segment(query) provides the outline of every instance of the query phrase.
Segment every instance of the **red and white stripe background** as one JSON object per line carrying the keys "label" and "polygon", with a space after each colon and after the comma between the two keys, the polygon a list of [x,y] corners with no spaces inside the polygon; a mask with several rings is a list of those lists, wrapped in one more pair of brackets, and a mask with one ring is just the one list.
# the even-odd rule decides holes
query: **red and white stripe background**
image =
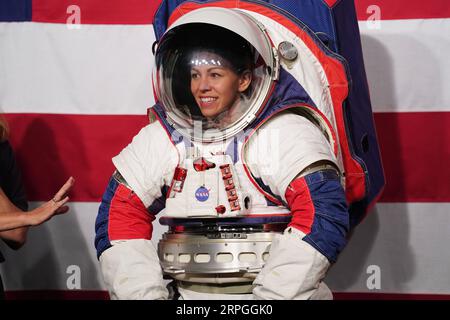
{"label": "red and white stripe background", "polygon": [[[112,0],[107,2],[82,0],[33,0],[32,22],[0,23],[0,111],[5,114],[11,128],[11,141],[22,167],[28,195],[32,205],[50,199],[57,188],[71,175],[77,179],[71,198],[71,212],[30,231],[28,242],[20,251],[14,252],[2,246],[7,262],[1,266],[8,297],[37,297],[45,292],[53,297],[82,298],[101,298],[106,296],[94,249],[94,223],[100,198],[113,169],[110,159],[122,149],[147,121],[145,109],[153,104],[151,81],[153,31],[151,23],[158,1],[130,0]],[[450,61],[447,57],[450,50],[450,5],[447,0],[356,0],[366,68],[387,183],[383,196],[365,221],[359,226],[346,249],[327,277],[327,282],[338,298],[450,298],[450,251],[445,248],[450,241],[450,171],[446,166],[450,161]],[[80,8],[80,26],[66,25],[76,12]],[[163,229],[156,225],[156,239]]]}

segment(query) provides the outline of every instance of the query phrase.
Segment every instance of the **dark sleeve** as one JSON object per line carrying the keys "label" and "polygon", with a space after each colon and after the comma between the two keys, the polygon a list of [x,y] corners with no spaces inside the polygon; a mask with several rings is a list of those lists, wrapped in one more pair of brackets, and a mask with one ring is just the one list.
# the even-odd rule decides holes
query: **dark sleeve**
{"label": "dark sleeve", "polygon": [[327,169],[314,172],[303,177],[298,178],[291,182],[288,188],[285,196],[292,213],[292,219],[289,225],[301,231],[305,234],[304,240],[321,253],[332,263],[336,262],[338,256],[345,246],[347,242],[347,236],[349,229],[349,219],[348,208],[345,196],[345,192],[341,183],[340,178],[336,171]]}
{"label": "dark sleeve", "polygon": [[14,205],[22,210],[27,211],[28,209],[28,204],[27,200],[21,172],[15,158],[14,152],[8,140],[0,143],[0,187],[2,188],[6,195]]}

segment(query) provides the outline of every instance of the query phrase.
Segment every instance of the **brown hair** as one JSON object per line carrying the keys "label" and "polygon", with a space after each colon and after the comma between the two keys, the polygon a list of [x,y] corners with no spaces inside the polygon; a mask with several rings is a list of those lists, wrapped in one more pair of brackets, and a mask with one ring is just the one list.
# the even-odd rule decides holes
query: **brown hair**
{"label": "brown hair", "polygon": [[8,139],[9,133],[9,128],[8,124],[6,120],[3,116],[0,116],[0,142],[4,142],[3,141]]}

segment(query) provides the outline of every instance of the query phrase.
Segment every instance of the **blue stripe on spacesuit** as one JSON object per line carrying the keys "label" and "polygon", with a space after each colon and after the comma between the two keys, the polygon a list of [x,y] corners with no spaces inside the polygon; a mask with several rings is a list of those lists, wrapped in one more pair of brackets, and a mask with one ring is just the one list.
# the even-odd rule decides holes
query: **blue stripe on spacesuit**
{"label": "blue stripe on spacesuit", "polygon": [[155,215],[165,208],[166,204],[166,200],[167,194],[169,187],[166,185],[164,185],[161,189],[161,191],[162,195],[158,198],[153,201],[152,203],[147,209],[151,214]]}
{"label": "blue stripe on spacesuit", "polygon": [[232,159],[234,165],[235,164],[239,161],[239,154],[238,149],[239,141],[239,133],[238,136],[234,136],[229,144],[226,149],[225,153]]}
{"label": "blue stripe on spacesuit", "polygon": [[112,177],[111,177],[102,198],[95,224],[95,230],[96,234],[95,239],[95,245],[97,252],[97,258],[99,258],[102,253],[111,246],[109,238],[108,229],[110,207],[111,201],[119,185],[119,183]]}
{"label": "blue stripe on spacesuit", "polygon": [[322,253],[331,262],[335,262],[338,255],[345,246],[347,242],[346,236],[349,229],[349,217],[347,204],[344,191],[339,178],[336,172],[332,170],[325,170],[309,174],[304,177],[309,189],[310,194],[315,210],[313,223],[311,227],[311,232],[302,239]]}
{"label": "blue stripe on spacesuit", "polygon": [[[255,181],[263,190],[276,199],[285,206],[287,207],[287,205],[285,201],[279,196],[274,193],[273,192],[268,185],[264,184],[263,180],[261,178],[257,178],[252,175],[252,176]],[[277,206],[279,205],[275,203],[266,198],[267,205],[270,206]]]}
{"label": "blue stripe on spacesuit", "polygon": [[280,68],[279,80],[277,81],[275,89],[261,114],[257,118],[246,131],[246,135],[249,135],[249,131],[258,126],[263,121],[265,121],[276,112],[289,106],[301,103],[306,104],[315,108],[317,107],[304,88],[295,79],[292,75],[282,68]]}

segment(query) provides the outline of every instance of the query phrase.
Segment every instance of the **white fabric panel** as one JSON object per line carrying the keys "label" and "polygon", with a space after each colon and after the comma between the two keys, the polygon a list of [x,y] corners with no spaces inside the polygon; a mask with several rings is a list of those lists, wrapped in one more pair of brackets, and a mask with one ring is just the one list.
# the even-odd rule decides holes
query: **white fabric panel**
{"label": "white fabric panel", "polygon": [[149,208],[153,201],[161,196],[161,187],[165,185],[170,185],[175,167],[178,165],[178,153],[160,123],[156,121],[140,130],[127,147],[122,150],[119,155],[113,158],[113,162],[116,168],[139,197],[145,206]]}
{"label": "white fabric panel", "polygon": [[370,29],[371,22],[359,22],[365,62],[373,109],[376,112],[405,112],[450,111],[450,92],[447,87],[450,82],[450,60],[447,55],[450,47],[450,19],[412,19],[410,20],[387,20],[379,21],[380,29]]}
{"label": "white fabric panel", "polygon": [[253,291],[255,298],[266,300],[328,300],[332,299],[332,295],[329,289],[322,281],[330,265],[326,257],[303,240],[305,233],[290,227],[285,230],[283,234],[275,237],[271,245],[269,253],[270,257],[262,270],[258,275],[254,282],[255,287]]}
{"label": "white fabric panel", "polygon": [[[298,58],[293,65],[288,67],[284,62],[280,62],[286,71],[296,79],[306,91],[320,111],[331,121],[333,126],[336,127],[334,120],[334,110],[332,107],[332,101],[330,91],[328,88],[329,84],[324,68],[316,57],[303,41],[298,38],[293,31],[286,28],[280,28],[279,23],[276,21],[261,14],[251,11],[241,10],[252,16],[267,27],[267,31],[276,49],[283,40],[290,39],[298,50]],[[327,90],[322,89],[327,87]]]}
{"label": "white fabric panel", "polygon": [[68,29],[65,24],[34,23],[22,22],[18,23],[0,23],[0,111],[6,113],[24,113],[105,114],[146,114],[146,108],[154,104],[151,80],[151,72],[153,61],[151,47],[155,38],[152,25],[82,25],[80,29]]}
{"label": "white fabric panel", "polygon": [[290,113],[277,115],[258,129],[254,136],[249,139],[246,155],[247,163],[252,173],[257,177],[261,177],[265,184],[269,186],[272,191],[286,202],[285,195],[288,185],[306,168],[317,161],[327,160],[337,165],[336,157],[334,156],[332,148],[321,131],[311,122],[305,118]]}
{"label": "white fabric panel", "polygon": [[150,240],[140,239],[134,239],[130,240],[117,240],[112,242],[112,247],[104,251],[99,259],[102,272],[104,278],[104,282],[110,294],[111,300],[167,300],[169,293],[164,282],[163,277],[162,270],[160,265],[156,247]]}

